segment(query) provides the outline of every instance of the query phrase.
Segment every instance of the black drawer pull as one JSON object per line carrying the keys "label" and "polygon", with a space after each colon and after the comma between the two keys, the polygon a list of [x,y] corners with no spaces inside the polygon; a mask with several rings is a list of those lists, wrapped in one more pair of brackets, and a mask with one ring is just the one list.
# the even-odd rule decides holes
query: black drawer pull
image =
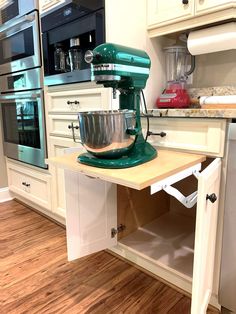
{"label": "black drawer pull", "polygon": [[74,126],[73,123],[69,125],[68,124],[68,129],[74,129],[78,130],[79,128],[79,126],[78,125]]}
{"label": "black drawer pull", "polygon": [[23,185],[27,187],[30,187],[30,184],[25,182],[22,182],[22,186]]}
{"label": "black drawer pull", "polygon": [[164,132],[163,131],[159,133],[155,133],[155,132],[148,131],[147,135],[150,136],[150,135],[154,135],[162,137],[165,137],[167,134]]}
{"label": "black drawer pull", "polygon": [[73,104],[78,105],[80,102],[76,100],[74,101],[69,101],[68,99],[67,103],[68,105],[72,105]]}
{"label": "black drawer pull", "polygon": [[182,0],[182,2],[185,6],[186,5],[190,2],[187,0]]}
{"label": "black drawer pull", "polygon": [[206,200],[210,200],[212,204],[213,203],[217,200],[217,197],[215,193],[213,193],[209,195],[208,193],[206,196]]}

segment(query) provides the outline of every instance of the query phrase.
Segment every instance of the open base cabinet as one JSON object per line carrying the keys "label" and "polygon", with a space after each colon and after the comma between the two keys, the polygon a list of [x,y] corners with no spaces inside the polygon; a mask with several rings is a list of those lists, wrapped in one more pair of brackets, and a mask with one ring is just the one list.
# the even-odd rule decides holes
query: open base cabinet
{"label": "open base cabinet", "polygon": [[[76,172],[74,166],[70,169],[65,169],[67,246],[68,250],[68,259],[72,260],[108,248],[117,254],[140,266],[173,285],[192,294],[191,314],[205,314],[212,293],[218,206],[218,201],[221,167],[221,160],[218,158],[214,160],[207,160],[202,166],[202,171],[196,176],[189,175],[184,178],[180,175],[174,174],[175,179],[171,185],[185,195],[191,194],[197,190],[197,203],[191,208],[187,208],[175,198],[158,188],[158,192],[151,195],[151,191],[155,191],[156,186],[161,182],[165,188],[169,181],[170,174],[140,191],[127,186],[111,183],[108,179],[102,180],[97,176],[99,170],[92,176],[85,173]],[[217,197],[214,200],[213,194]],[[114,182],[114,178],[110,181]]]}

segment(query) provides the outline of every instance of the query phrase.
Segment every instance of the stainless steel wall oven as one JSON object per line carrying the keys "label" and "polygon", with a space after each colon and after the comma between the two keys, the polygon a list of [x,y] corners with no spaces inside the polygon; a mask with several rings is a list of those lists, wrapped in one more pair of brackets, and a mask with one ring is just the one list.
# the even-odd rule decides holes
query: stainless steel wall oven
{"label": "stainless steel wall oven", "polygon": [[44,115],[43,92],[40,90],[33,90],[35,91],[0,95],[2,112],[4,151],[6,156],[24,162],[43,168],[47,168],[44,161],[46,157],[46,148],[45,131]]}

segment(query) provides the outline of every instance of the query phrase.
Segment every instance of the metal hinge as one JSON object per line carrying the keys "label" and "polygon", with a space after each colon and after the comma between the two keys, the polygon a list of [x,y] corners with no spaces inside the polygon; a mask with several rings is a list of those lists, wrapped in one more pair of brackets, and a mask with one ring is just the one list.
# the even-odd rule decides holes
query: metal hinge
{"label": "metal hinge", "polygon": [[197,179],[198,179],[200,174],[199,171],[201,168],[201,164],[196,164],[198,165],[193,166],[178,173],[151,185],[151,194],[153,194],[161,190],[163,190],[170,195],[174,197],[187,208],[192,208],[197,202],[197,191],[193,192],[192,194],[188,196],[184,196],[182,193],[171,185],[185,178],[192,175]]}
{"label": "metal hinge", "polygon": [[111,231],[111,238],[114,238],[116,235],[117,234],[121,232],[126,229],[126,226],[122,224],[121,223],[118,227],[117,225],[117,230],[116,228],[112,228]]}

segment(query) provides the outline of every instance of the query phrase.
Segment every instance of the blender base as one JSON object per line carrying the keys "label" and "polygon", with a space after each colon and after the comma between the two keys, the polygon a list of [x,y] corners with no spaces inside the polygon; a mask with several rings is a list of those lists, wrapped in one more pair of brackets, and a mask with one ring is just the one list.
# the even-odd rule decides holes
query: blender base
{"label": "blender base", "polygon": [[186,89],[182,89],[170,90],[171,89],[167,90],[157,99],[156,106],[161,109],[162,108],[189,108],[190,104],[190,99]]}
{"label": "blender base", "polygon": [[142,164],[151,160],[157,157],[157,153],[156,149],[151,146],[148,142],[143,142],[139,143],[136,143],[132,149],[128,154],[116,159],[110,159],[100,158],[96,157],[89,153],[85,153],[80,155],[77,159],[77,161],[83,164],[84,164],[95,167],[113,169],[117,169],[133,167]]}

